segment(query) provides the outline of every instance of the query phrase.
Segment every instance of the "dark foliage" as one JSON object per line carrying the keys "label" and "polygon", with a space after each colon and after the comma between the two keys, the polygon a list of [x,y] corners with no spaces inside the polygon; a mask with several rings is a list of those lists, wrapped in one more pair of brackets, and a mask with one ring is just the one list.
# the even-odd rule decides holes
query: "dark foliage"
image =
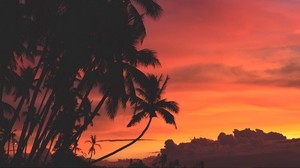
{"label": "dark foliage", "polygon": [[[37,166],[47,164],[47,156],[42,155],[47,151],[55,151],[52,162],[50,166],[84,166],[85,161],[76,156],[74,152],[82,133],[92,124],[95,117],[99,115],[99,109],[105,108],[108,116],[113,119],[116,115],[119,108],[125,108],[128,104],[141,108],[138,88],[144,88],[147,77],[139,68],[150,66],[155,67],[161,65],[156,56],[156,52],[150,49],[138,49],[137,45],[141,44],[146,35],[146,31],[142,17],[147,16],[156,19],[162,14],[162,8],[153,0],[135,0],[135,4],[128,0],[42,0],[2,0],[0,4],[0,130],[0,165],[25,166]],[[157,111],[167,123],[175,125],[174,117],[167,112],[178,112],[177,103],[161,100],[160,107]],[[10,134],[17,124],[22,125],[21,133],[18,137],[16,150],[7,157],[4,146],[10,143]],[[91,90],[96,87],[99,91],[98,95],[102,97],[93,110],[90,98]],[[27,152],[27,143],[32,139],[33,147]],[[13,97],[15,102],[6,102],[6,97]],[[140,14],[135,5],[142,9]],[[146,90],[143,92],[150,92],[153,90]]]}

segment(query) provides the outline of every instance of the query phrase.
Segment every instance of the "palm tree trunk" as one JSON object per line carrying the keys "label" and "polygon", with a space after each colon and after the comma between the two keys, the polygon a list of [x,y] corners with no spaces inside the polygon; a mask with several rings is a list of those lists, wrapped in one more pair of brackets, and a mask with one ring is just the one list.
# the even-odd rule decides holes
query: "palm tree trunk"
{"label": "palm tree trunk", "polygon": [[25,120],[19,141],[19,143],[16,154],[14,158],[16,163],[17,163],[20,158],[21,158],[22,154],[23,151],[26,144],[27,144],[27,140],[25,139],[27,131],[28,131],[28,126],[30,125],[30,121],[34,115],[35,113],[34,107],[36,102],[39,91],[39,87],[40,88],[45,77],[47,73],[47,71],[45,68],[43,69],[37,84],[30,103],[28,113]]}
{"label": "palm tree trunk", "polygon": [[13,139],[12,143],[13,141],[12,146],[13,150],[12,148],[13,151],[13,155],[15,155],[15,143]]}
{"label": "palm tree trunk", "polygon": [[81,109],[84,103],[84,102],[88,97],[88,96],[90,93],[93,87],[93,84],[91,84],[88,88],[86,92],[84,97],[83,98],[81,103],[78,109]]}
{"label": "palm tree trunk", "polygon": [[42,131],[42,129],[46,120],[48,113],[46,112],[49,112],[49,109],[51,105],[51,103],[53,99],[54,92],[52,92],[47,101],[41,112],[41,122],[39,123],[39,127],[36,133],[36,136],[33,142],[32,150],[31,150],[28,160],[30,161],[33,157],[33,156],[39,145],[41,141],[39,140],[41,140],[40,136]]}
{"label": "palm tree trunk", "polygon": [[[30,137],[31,136],[33,132],[35,127],[36,127],[38,123],[39,125],[39,127],[37,133],[36,131],[35,142],[38,139],[42,128],[43,128],[44,120],[46,119],[47,115],[48,114],[46,109],[48,108],[49,110],[51,102],[52,99],[51,98],[48,102],[47,100],[48,106],[45,106],[41,112],[37,111],[37,113],[39,116],[40,122],[34,122],[30,124],[28,133],[26,137],[25,138],[26,143]],[[42,102],[43,104],[44,99],[46,95],[45,94]],[[46,90],[49,91],[49,88]],[[54,95],[53,91],[52,94],[53,95]],[[32,151],[31,152],[32,154]]]}
{"label": "palm tree trunk", "polygon": [[28,159],[28,161],[33,161],[31,160],[37,161],[40,156],[45,149],[50,140],[57,135],[57,134],[56,130],[51,129],[51,125],[52,123],[55,119],[56,113],[57,115],[58,110],[54,111],[52,111],[43,131],[38,140],[38,144],[40,144],[40,145],[37,151],[35,152],[33,157]]}
{"label": "palm tree trunk", "polygon": [[97,114],[104,103],[106,99],[108,96],[108,94],[105,94],[95,108],[93,112],[89,118],[84,123],[75,134],[72,139],[71,142],[78,142],[79,140],[78,136],[79,138],[80,136],[85,129],[87,129],[88,125],[92,122],[94,118]]}
{"label": "palm tree trunk", "polygon": [[11,118],[11,122],[9,128],[8,132],[9,131],[10,133],[16,121],[19,117],[20,112],[23,106],[26,99],[26,96],[22,96],[22,97],[19,103],[18,104],[18,105],[12,119]]}
{"label": "palm tree trunk", "polygon": [[46,164],[47,160],[48,157],[52,148],[52,147],[55,137],[51,140],[50,144],[49,149],[47,152],[46,156],[44,160],[44,164]]}
{"label": "palm tree trunk", "polygon": [[150,117],[150,118],[147,125],[139,136],[135,139],[126,145],[125,145],[122,147],[106,155],[95,160],[89,163],[92,164],[93,164],[97,162],[105,159],[121,151],[130,146],[136,142],[141,139],[141,138],[145,133],[148,129],[151,123],[152,119],[152,117]]}
{"label": "palm tree trunk", "polygon": [[9,158],[10,150],[10,138],[7,143],[7,155]]}
{"label": "palm tree trunk", "polygon": [[[11,131],[16,121],[19,116],[19,114],[24,103],[26,98],[27,97],[23,96],[20,101],[14,114],[8,126],[7,127],[6,131],[5,129],[5,134],[8,135]],[[2,140],[0,146],[1,144],[0,148],[4,147],[2,148],[4,148],[5,143],[8,141],[8,138],[9,137],[5,136],[4,137]],[[1,148],[0,150],[0,154],[1,152]]]}
{"label": "palm tree trunk", "polygon": [[[20,159],[22,156],[22,152],[27,144],[27,142],[25,142],[25,138],[24,140],[28,127],[28,125],[30,121],[30,116],[32,116],[34,115],[30,113],[34,113],[32,109],[33,109],[34,105],[38,95],[39,91],[39,89],[43,81],[43,80],[47,73],[47,70],[45,69],[43,69],[35,89],[29,106],[29,110],[24,123],[23,126],[21,134],[19,141],[19,142],[16,154],[14,157],[14,159]],[[43,61],[43,57],[41,57],[38,63],[34,72],[34,76],[36,76],[39,69]],[[21,105],[20,109],[22,107]]]}
{"label": "palm tree trunk", "polygon": [[42,144],[41,144],[39,149],[36,153],[35,157],[32,159],[32,163],[37,163],[40,158],[42,154],[46,148],[50,140],[57,135],[57,132],[54,130],[50,130],[50,131],[43,141]]}
{"label": "palm tree trunk", "polygon": [[90,160],[89,158],[89,163],[91,163],[92,156],[92,152],[91,151]]}
{"label": "palm tree trunk", "polygon": [[42,113],[40,112],[41,110],[47,95],[50,90],[49,86],[48,88],[47,88],[42,100],[38,110],[37,111],[38,113]]}
{"label": "palm tree trunk", "polygon": [[26,160],[27,156],[27,143],[24,148],[25,148],[24,151],[24,160]]}

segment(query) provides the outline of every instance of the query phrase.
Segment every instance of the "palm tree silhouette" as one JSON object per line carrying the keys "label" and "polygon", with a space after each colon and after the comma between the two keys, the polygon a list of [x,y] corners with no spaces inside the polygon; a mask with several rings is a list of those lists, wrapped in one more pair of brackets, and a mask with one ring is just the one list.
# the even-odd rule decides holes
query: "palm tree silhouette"
{"label": "palm tree silhouette", "polygon": [[15,144],[16,146],[18,144],[18,140],[14,137],[16,136],[14,133],[11,139],[12,143],[12,147],[13,155],[15,155]]}
{"label": "palm tree silhouette", "polygon": [[9,156],[11,149],[10,148],[10,144],[12,144],[12,145],[13,150],[12,148],[13,154],[14,156],[15,152],[15,145],[17,142],[16,137],[15,139],[16,133],[15,135],[16,129],[15,129],[11,132],[10,133],[8,138],[7,147],[8,145],[7,152],[8,157]]}
{"label": "palm tree silhouette", "polygon": [[92,163],[98,162],[119,152],[130,146],[142,138],[142,137],[148,129],[151,123],[153,117],[157,117],[157,113],[162,116],[166,123],[174,125],[177,129],[174,117],[171,113],[179,113],[179,108],[176,102],[172,101],[167,101],[166,99],[162,99],[162,94],[165,90],[169,79],[168,75],[162,84],[162,75],[158,77],[154,75],[149,75],[143,86],[143,87],[137,89],[137,91],[141,97],[136,97],[135,99],[137,104],[136,107],[136,114],[134,114],[131,120],[127,126],[129,127],[133,126],[138,123],[144,118],[150,118],[146,126],[140,135],[135,139],[126,145],[106,155],[91,162]]}
{"label": "palm tree silhouette", "polygon": [[95,146],[98,146],[101,150],[101,146],[102,145],[98,144],[97,143],[96,135],[91,135],[90,138],[90,140],[86,140],[85,143],[90,143],[91,145],[91,147],[89,149],[88,154],[90,154],[90,161],[91,163],[92,155],[95,155],[96,151]]}
{"label": "palm tree silhouette", "polygon": [[[21,113],[26,109],[27,113],[22,123],[22,129],[13,163],[17,166],[38,161],[45,149],[58,137],[62,137],[66,140],[57,147],[68,149],[80,139],[82,133],[98,114],[100,107],[105,105],[109,116],[114,119],[119,104],[126,105],[129,100],[132,104],[137,103],[135,99],[135,87],[139,86],[144,75],[138,66],[160,65],[154,51],[147,49],[137,50],[137,45],[143,42],[146,34],[143,17],[148,16],[155,19],[161,15],[163,9],[153,0],[132,0],[88,1],[84,0],[72,1],[59,0],[31,1],[12,0],[0,2],[0,9],[2,26],[0,32],[1,37],[0,42],[0,129],[4,131],[0,141],[0,163],[5,152],[4,148],[7,143],[9,134]],[[14,111],[12,120],[3,117],[9,104],[3,102],[4,90],[10,95],[20,99]],[[91,110],[90,92],[97,84],[103,97],[98,103],[95,109]],[[77,89],[81,96],[73,97],[80,103],[79,108],[66,110],[70,104],[67,100],[73,100],[73,98],[68,99],[68,94],[73,89]],[[91,79],[87,78],[88,84],[86,91],[77,85],[84,85],[84,80],[78,82],[77,78],[80,70],[85,76],[92,72],[97,72]],[[68,120],[68,129],[62,130],[57,124],[65,116],[71,116]],[[28,68],[23,62],[23,58],[30,61],[39,60],[34,69]],[[26,151],[28,143],[33,138],[33,144],[28,158],[21,155]],[[74,129],[79,119],[85,119],[79,129]],[[17,73],[17,69],[23,71],[19,77]],[[14,87],[18,82],[20,87]],[[38,102],[42,96],[42,103]],[[21,59],[16,62],[16,58]]]}
{"label": "palm tree silhouette", "polygon": [[[20,78],[18,84],[14,86],[13,94],[15,98],[14,99],[15,101],[19,98],[21,97],[21,99],[16,108],[17,109],[15,109],[8,104],[4,103],[3,105],[4,109],[4,111],[10,111],[11,115],[12,113],[12,118],[9,120],[5,130],[6,131],[6,135],[9,135],[12,131],[12,129],[17,119],[20,118],[19,114],[25,102],[25,100],[29,101],[30,97],[30,89],[33,89],[34,87],[32,84],[33,81],[34,83],[33,69],[28,67],[29,68],[20,68]],[[4,140],[5,142],[9,139],[5,138]]]}
{"label": "palm tree silhouette", "polygon": [[76,156],[78,151],[82,151],[82,149],[78,147],[78,143],[76,143],[75,145],[74,143],[73,150],[73,151]]}

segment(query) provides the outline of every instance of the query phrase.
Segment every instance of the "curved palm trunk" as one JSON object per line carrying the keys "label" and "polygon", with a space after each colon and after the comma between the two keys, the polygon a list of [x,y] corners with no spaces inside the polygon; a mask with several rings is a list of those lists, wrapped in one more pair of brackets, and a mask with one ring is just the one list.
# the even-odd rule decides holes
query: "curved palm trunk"
{"label": "curved palm trunk", "polygon": [[135,139],[126,145],[125,145],[122,147],[106,155],[95,160],[89,163],[92,164],[93,164],[97,162],[105,159],[121,151],[130,146],[136,142],[141,139],[141,138],[145,133],[148,129],[151,123],[152,119],[152,117],[150,117],[150,118],[147,125],[140,135]]}
{"label": "curved palm trunk", "polygon": [[87,129],[88,126],[93,120],[98,113],[100,109],[104,103],[108,96],[109,95],[105,94],[95,108],[93,112],[89,118],[87,120],[79,129],[72,138],[71,143],[78,143],[80,137],[82,133],[85,129]]}

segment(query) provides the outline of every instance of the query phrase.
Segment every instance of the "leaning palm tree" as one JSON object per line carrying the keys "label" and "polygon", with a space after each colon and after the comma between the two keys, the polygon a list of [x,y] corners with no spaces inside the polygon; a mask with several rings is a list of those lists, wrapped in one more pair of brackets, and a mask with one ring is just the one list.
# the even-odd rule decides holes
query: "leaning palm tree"
{"label": "leaning palm tree", "polygon": [[100,161],[113,155],[130,146],[142,138],[145,133],[148,129],[151,123],[153,117],[157,117],[157,113],[162,116],[162,117],[167,124],[173,124],[177,129],[174,117],[171,113],[178,113],[179,109],[178,104],[174,101],[169,101],[166,99],[162,99],[161,94],[166,90],[166,86],[169,79],[168,75],[162,84],[162,75],[158,77],[154,75],[149,75],[143,86],[143,87],[137,89],[138,94],[140,97],[136,96],[136,103],[135,112],[131,120],[127,126],[128,127],[134,126],[135,124],[140,122],[144,118],[149,118],[148,122],[146,126],[140,135],[135,139],[126,145],[106,155],[91,162],[94,163]]}
{"label": "leaning palm tree", "polygon": [[91,145],[90,150],[89,148],[88,154],[90,154],[90,161],[91,163],[92,155],[95,155],[96,151],[95,146],[98,146],[101,150],[101,145],[99,144],[97,144],[96,135],[91,135],[90,138],[90,140],[87,140],[84,142],[92,144]]}

